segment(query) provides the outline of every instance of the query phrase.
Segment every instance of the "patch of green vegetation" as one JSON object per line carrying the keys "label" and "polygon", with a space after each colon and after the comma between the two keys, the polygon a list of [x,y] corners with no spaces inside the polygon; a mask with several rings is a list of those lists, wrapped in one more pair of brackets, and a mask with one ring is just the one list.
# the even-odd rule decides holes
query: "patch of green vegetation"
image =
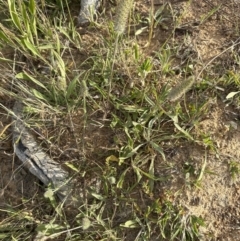
{"label": "patch of green vegetation", "polygon": [[239,163],[234,161],[230,161],[229,164],[229,171],[232,178],[234,180],[236,179],[240,172],[239,165]]}
{"label": "patch of green vegetation", "polygon": [[[99,119],[93,120],[92,113],[99,112],[103,114],[102,119],[107,120],[108,125],[113,131],[115,148],[104,157],[105,162],[95,161],[102,184],[100,192],[91,191],[94,199],[91,203],[85,202],[74,209],[74,217],[68,215],[63,205],[57,203],[50,191],[45,192],[45,203],[52,212],[45,215],[44,210],[29,217],[32,207],[28,205],[26,211],[20,209],[10,212],[5,209],[0,210],[8,216],[0,222],[0,239],[5,240],[27,240],[34,235],[60,240],[122,240],[130,233],[133,240],[150,240],[154,236],[158,240],[199,240],[199,227],[204,225],[204,220],[192,214],[169,197],[176,195],[171,192],[159,198],[158,183],[163,184],[172,178],[166,174],[159,175],[156,171],[156,167],[161,166],[170,166],[166,150],[184,144],[200,144],[214,151],[214,144],[210,137],[204,133],[196,133],[195,128],[208,109],[208,100],[197,99],[210,85],[203,82],[199,84],[187,79],[186,74],[190,74],[191,70],[185,72],[177,86],[178,91],[170,91],[170,86],[175,85],[178,81],[173,68],[174,52],[170,42],[153,54],[146,54],[133,36],[123,34],[130,9],[124,9],[124,25],[120,29],[118,35],[114,34],[112,25],[106,20],[100,24],[91,26],[93,40],[87,47],[81,35],[76,28],[70,14],[71,9],[67,1],[43,1],[38,5],[36,0],[22,1],[10,0],[6,1],[0,0],[0,10],[5,12],[6,16],[0,25],[0,46],[10,48],[14,51],[13,59],[1,59],[8,62],[14,76],[14,84],[5,76],[9,88],[1,87],[2,92],[7,94],[14,100],[23,100],[27,107],[27,112],[37,115],[43,109],[60,118],[66,114],[72,117],[76,110],[83,110],[84,123],[83,130],[92,120],[101,126]],[[193,165],[186,161],[182,172],[195,186],[199,186],[204,174],[206,163],[206,158],[201,167],[196,171]],[[148,25],[150,29],[146,47],[150,45],[156,27],[165,21],[161,14],[166,6],[165,5],[154,14],[153,0],[149,12]],[[84,177],[84,171],[95,174],[92,168],[82,170],[80,165],[71,164],[77,175]],[[230,164],[230,172],[235,176],[238,171],[237,165]],[[139,23],[140,16],[131,16],[130,23]],[[211,12],[201,20],[203,22],[215,12]],[[25,222],[31,222],[31,233]],[[181,18],[174,19],[177,26]],[[195,96],[194,101],[189,101],[191,95]],[[71,123],[64,130],[75,126]],[[121,137],[114,133],[120,132]],[[201,90],[197,94],[196,88]],[[171,166],[178,165],[171,162]],[[122,8],[127,7],[126,3]],[[103,35],[104,30],[107,34]]]}

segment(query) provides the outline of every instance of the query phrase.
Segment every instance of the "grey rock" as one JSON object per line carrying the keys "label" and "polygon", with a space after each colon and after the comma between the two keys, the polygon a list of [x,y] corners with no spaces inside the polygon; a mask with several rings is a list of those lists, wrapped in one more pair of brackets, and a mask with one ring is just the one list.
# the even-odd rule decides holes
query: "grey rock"
{"label": "grey rock", "polygon": [[47,186],[51,184],[56,192],[57,195],[61,201],[66,201],[70,195],[72,189],[72,185],[69,180],[69,176],[68,172],[61,168],[60,164],[51,159],[49,155],[46,154],[35,140],[31,132],[26,126],[22,119],[22,114],[23,104],[16,100],[13,110],[14,114],[13,118],[14,122],[13,127],[13,144],[15,153],[20,160],[22,161],[23,165],[27,169]]}
{"label": "grey rock", "polygon": [[84,25],[89,22],[90,18],[91,20],[93,16],[96,12],[96,11],[100,4],[100,0],[81,0],[81,9],[78,18],[78,24],[80,25]]}

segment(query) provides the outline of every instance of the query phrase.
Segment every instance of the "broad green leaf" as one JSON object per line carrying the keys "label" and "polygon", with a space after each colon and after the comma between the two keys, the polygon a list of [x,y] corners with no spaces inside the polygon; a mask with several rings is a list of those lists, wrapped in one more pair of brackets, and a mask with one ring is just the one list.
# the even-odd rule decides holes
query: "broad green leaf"
{"label": "broad green leaf", "polygon": [[48,189],[44,194],[45,199],[46,198],[49,198],[51,200],[53,197],[54,195],[54,191],[53,193],[52,189]]}
{"label": "broad green leaf", "polygon": [[81,83],[82,93],[84,98],[88,96],[89,96],[88,88],[85,77],[84,79],[82,79]]}
{"label": "broad green leaf", "polygon": [[116,184],[116,178],[114,176],[110,176],[108,179],[109,183],[113,185],[114,184]]}
{"label": "broad green leaf", "polygon": [[240,91],[235,91],[237,92],[230,92],[226,97],[226,99],[230,99],[234,97],[236,94],[240,93]]}
{"label": "broad green leaf", "polygon": [[91,225],[91,221],[86,217],[82,219],[82,228],[83,230],[87,230]]}
{"label": "broad green leaf", "polygon": [[91,192],[91,195],[97,199],[101,201],[105,200],[105,198],[101,195],[97,193],[93,192]]}
{"label": "broad green leaf", "polygon": [[126,221],[124,224],[120,224],[121,227],[130,228],[138,228],[139,226],[138,222],[135,220],[130,220]]}
{"label": "broad green leaf", "polygon": [[[54,195],[54,191],[50,188],[48,188],[46,192],[45,190],[44,197],[49,200],[51,204],[54,208],[57,208],[57,203]],[[59,212],[57,209],[56,210],[56,212]]]}
{"label": "broad green leaf", "polygon": [[143,31],[147,29],[149,27],[143,27],[139,29],[135,32],[135,36],[140,35]]}
{"label": "broad green leaf", "polygon": [[173,115],[175,116],[171,115],[167,115],[173,120],[174,123],[178,123],[178,115]]}
{"label": "broad green leaf", "polygon": [[111,155],[106,158],[106,163],[109,163],[111,161],[118,162],[119,160],[115,155]]}

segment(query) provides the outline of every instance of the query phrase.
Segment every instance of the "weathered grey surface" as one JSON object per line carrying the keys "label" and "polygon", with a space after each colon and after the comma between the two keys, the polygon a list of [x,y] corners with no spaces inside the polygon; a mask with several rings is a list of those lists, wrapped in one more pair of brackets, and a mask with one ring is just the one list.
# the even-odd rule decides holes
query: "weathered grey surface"
{"label": "weathered grey surface", "polygon": [[61,168],[60,164],[51,159],[41,148],[35,140],[33,136],[22,120],[22,115],[23,105],[18,101],[16,101],[13,110],[15,116],[13,118],[14,122],[13,127],[13,142],[14,150],[19,159],[22,161],[24,166],[34,175],[46,185],[52,184],[58,196],[62,201],[66,199],[70,195],[72,187],[71,183],[68,181],[69,177],[68,172]]}
{"label": "weathered grey surface", "polygon": [[79,25],[82,25],[87,23],[96,12],[96,11],[100,4],[100,0],[81,0],[81,9],[78,17],[78,21]]}

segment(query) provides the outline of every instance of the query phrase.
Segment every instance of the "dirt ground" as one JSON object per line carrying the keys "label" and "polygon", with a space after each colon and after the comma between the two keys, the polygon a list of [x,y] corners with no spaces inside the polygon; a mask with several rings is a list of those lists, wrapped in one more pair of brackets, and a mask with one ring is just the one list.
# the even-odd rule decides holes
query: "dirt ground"
{"label": "dirt ground", "polygon": [[[170,190],[177,194],[172,199],[175,203],[183,206],[191,214],[201,217],[205,220],[206,227],[199,229],[203,240],[218,240],[235,241],[240,240],[240,203],[240,177],[237,176],[234,180],[230,177],[229,166],[230,162],[240,163],[240,140],[239,107],[233,104],[224,102],[226,93],[222,92],[219,98],[213,98],[209,100],[210,112],[203,116],[194,132],[195,137],[206,132],[217,147],[217,151],[206,149],[201,145],[194,144],[190,142],[174,147],[174,153],[167,157],[169,162],[176,163],[174,175],[179,176],[156,186],[155,195],[162,195]],[[167,2],[172,7],[166,7],[167,11],[173,11],[176,17],[180,16],[179,26],[173,31],[172,19],[168,18],[154,30],[153,38],[150,45],[143,50],[146,55],[151,54],[159,49],[166,40],[178,46],[178,54],[173,62],[180,68],[187,62],[196,63],[196,75],[203,66],[213,58],[239,39],[240,7],[240,2],[236,0],[197,0],[187,1],[171,0],[167,1],[155,0],[155,10]],[[65,119],[56,127],[53,123],[50,129],[42,130],[43,135],[47,136],[49,132],[62,133],[59,137],[54,140],[54,144],[50,151],[51,155],[56,159],[59,154],[58,146],[62,152],[60,160],[68,158],[75,164],[80,155],[78,149],[83,143],[79,142],[78,146],[71,140],[81,139],[84,134],[84,158],[91,161],[90,169],[95,165],[104,162],[106,157],[118,150],[113,140],[116,133],[109,127],[107,118],[103,120],[104,112],[100,111],[91,115],[92,123],[88,122],[88,126],[84,133],[82,132],[83,120],[78,120],[79,113],[75,113],[76,117],[72,116],[73,125],[79,136],[74,136],[64,125]],[[20,205],[26,208],[44,202],[43,197],[44,190],[38,180],[21,167],[21,163],[14,155],[11,140],[11,127],[9,126],[0,140],[0,209],[9,205],[17,208]],[[209,71],[209,75],[214,75],[213,84],[218,84],[218,80],[224,73],[226,69],[238,72],[240,67],[234,62],[231,54],[223,54],[204,71]],[[203,165],[206,161],[206,168],[199,187],[194,188],[187,185],[187,178],[183,169],[185,164],[189,163],[199,170]],[[135,12],[147,15],[150,7],[150,1],[139,1],[136,4]],[[0,114],[0,134],[11,122],[11,118],[2,110]],[[0,95],[0,102],[11,109],[13,102],[4,95]],[[148,35],[143,33],[136,38],[140,46],[145,46]],[[91,31],[84,34],[83,41],[90,39],[93,34]],[[161,169],[155,162],[156,173],[161,173]],[[208,17],[208,13],[215,8],[215,13]],[[177,193],[178,189],[182,190],[181,194]],[[101,172],[101,168],[95,172]],[[168,17],[168,12],[164,13]],[[31,201],[26,200],[31,197]],[[5,218],[0,215],[0,219]]]}

